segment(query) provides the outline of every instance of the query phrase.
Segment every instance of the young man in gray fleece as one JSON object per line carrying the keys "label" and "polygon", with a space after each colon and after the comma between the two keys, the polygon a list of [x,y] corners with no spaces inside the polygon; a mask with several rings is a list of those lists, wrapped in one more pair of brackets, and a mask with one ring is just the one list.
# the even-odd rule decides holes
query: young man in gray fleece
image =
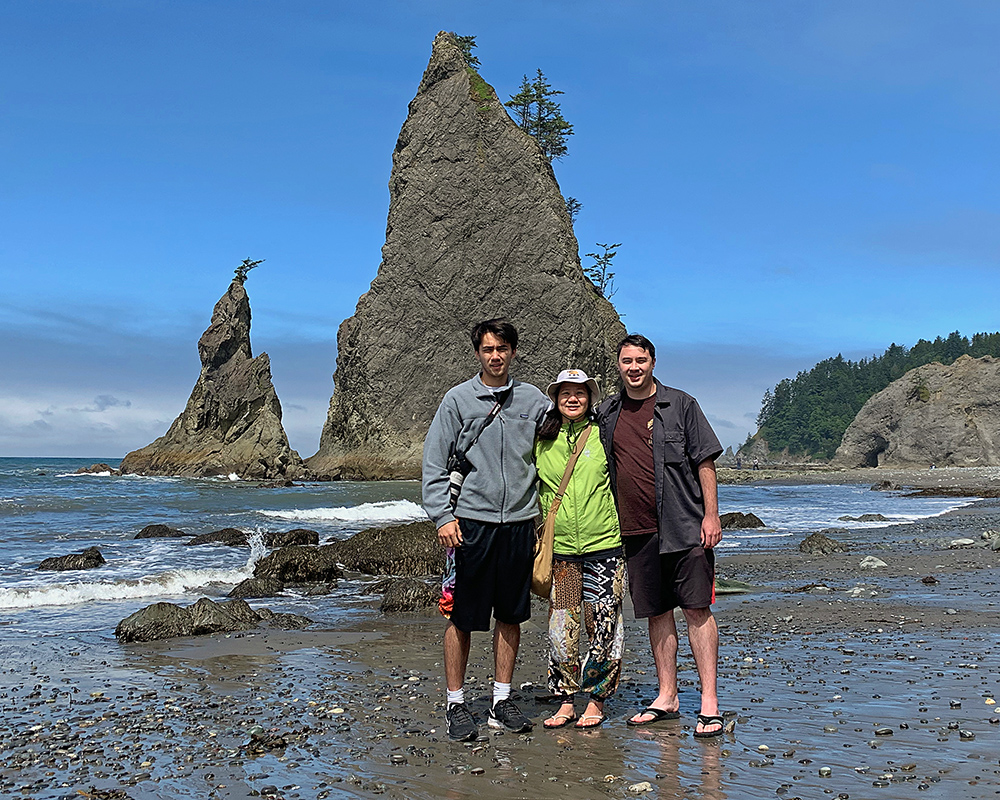
{"label": "young man in gray fleece", "polygon": [[[437,528],[439,541],[449,552],[443,588],[441,611],[449,620],[444,636],[444,659],[447,684],[447,726],[450,739],[466,742],[478,738],[478,725],[465,702],[463,685],[469,656],[472,631],[489,631],[491,614],[495,619],[493,638],[495,681],[488,725],[516,732],[530,731],[532,725],[510,698],[511,682],[520,639],[520,624],[530,617],[530,588],[534,541],[534,521],[537,511],[536,473],[532,457],[533,439],[550,401],[536,387],[513,380],[507,373],[516,353],[518,334],[513,325],[502,319],[492,319],[477,324],[470,333],[480,373],[445,393],[425,439],[422,473],[423,508]],[[454,508],[450,502],[448,457],[464,452],[470,467]],[[499,403],[499,412],[487,423],[492,410]]]}

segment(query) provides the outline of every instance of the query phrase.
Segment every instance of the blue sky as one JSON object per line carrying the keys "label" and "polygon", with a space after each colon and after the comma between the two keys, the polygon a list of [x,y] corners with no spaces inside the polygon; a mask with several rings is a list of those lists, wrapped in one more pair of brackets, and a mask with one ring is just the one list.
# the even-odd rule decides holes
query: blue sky
{"label": "blue sky", "polygon": [[183,407],[199,372],[196,341],[242,258],[267,259],[250,277],[254,352],[269,352],[290,440],[304,457],[315,452],[332,389],[337,329],[376,274],[384,235],[392,149],[439,29],[477,36],[482,75],[505,101],[537,67],[562,91],[562,113],[575,127],[567,157],[554,165],[562,190],[584,204],[575,226],[583,255],[600,242],[619,242],[616,304],[629,329],[647,334],[658,346],[657,376],[696,395],[725,444],[737,445],[752,431],[763,390],[837,352],[856,359],[926,336],[1000,330],[997,271],[1000,266],[1000,101],[1000,6],[992,2],[695,2],[395,2],[49,1],[0,4],[0,420],[0,456],[117,457],[160,436]]}

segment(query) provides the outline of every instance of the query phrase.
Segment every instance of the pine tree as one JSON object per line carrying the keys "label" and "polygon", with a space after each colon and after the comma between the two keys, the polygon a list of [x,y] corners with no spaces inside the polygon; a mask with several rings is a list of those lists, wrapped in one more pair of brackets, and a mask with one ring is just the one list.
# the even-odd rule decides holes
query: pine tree
{"label": "pine tree", "polygon": [[524,75],[520,91],[512,96],[506,107],[511,108],[516,116],[518,125],[536,140],[545,156],[549,161],[563,157],[567,153],[566,138],[573,134],[573,126],[562,117],[560,107],[552,98],[564,92],[554,89],[547,82],[541,69],[538,69],[535,79],[531,81]]}
{"label": "pine tree", "polygon": [[621,243],[609,244],[596,243],[598,247],[603,248],[603,254],[589,253],[585,257],[593,258],[596,262],[588,267],[584,267],[584,272],[595,286],[601,295],[610,300],[617,290],[614,286],[615,273],[610,271],[613,260]]}
{"label": "pine tree", "polygon": [[460,50],[468,67],[476,68],[481,65],[479,59],[473,54],[472,50],[477,47],[475,36],[460,36],[452,32],[456,43]]}

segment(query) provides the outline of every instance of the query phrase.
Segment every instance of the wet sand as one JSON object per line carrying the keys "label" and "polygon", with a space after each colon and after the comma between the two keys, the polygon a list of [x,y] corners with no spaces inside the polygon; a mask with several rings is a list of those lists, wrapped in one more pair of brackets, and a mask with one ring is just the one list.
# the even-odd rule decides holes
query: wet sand
{"label": "wet sand", "polygon": [[[0,797],[244,798],[248,797],[565,798],[683,797],[728,798],[988,798],[1000,790],[1000,638],[1000,553],[983,546],[982,532],[1000,529],[1000,500],[986,501],[916,525],[886,527],[872,546],[853,545],[849,553],[810,557],[793,549],[767,554],[723,555],[719,575],[756,585],[753,594],[720,596],[715,608],[721,632],[720,699],[734,732],[707,742],[692,737],[698,705],[697,678],[684,636],[681,647],[681,720],[634,731],[624,721],[655,694],[655,679],[643,625],[628,619],[625,676],[619,694],[607,704],[608,722],[598,731],[544,731],[539,723],[554,708],[544,702],[545,605],[538,603],[524,628],[515,684],[522,709],[539,724],[530,735],[490,732],[484,721],[493,672],[487,634],[474,635],[466,694],[482,722],[480,742],[451,744],[443,729],[442,620],[432,612],[387,617],[360,614],[350,630],[248,633],[117,647],[104,654],[81,652],[70,642],[39,642],[37,655],[0,670],[3,727],[0,733]],[[859,568],[865,555],[876,555],[889,565],[876,571]],[[975,539],[975,545],[952,549],[950,543],[961,536]]]}

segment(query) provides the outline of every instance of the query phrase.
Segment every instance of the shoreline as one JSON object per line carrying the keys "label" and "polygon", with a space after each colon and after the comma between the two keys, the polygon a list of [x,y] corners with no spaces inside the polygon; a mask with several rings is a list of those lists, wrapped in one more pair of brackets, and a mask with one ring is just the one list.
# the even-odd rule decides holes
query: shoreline
{"label": "shoreline", "polygon": [[[755,585],[753,594],[720,596],[714,608],[721,632],[720,701],[736,731],[717,740],[695,741],[696,676],[683,628],[680,654],[681,720],[641,729],[628,729],[623,722],[655,694],[654,672],[643,625],[626,609],[626,652],[622,686],[608,704],[608,723],[596,731],[544,731],[539,723],[552,709],[544,699],[545,605],[535,600],[532,619],[524,625],[514,686],[524,710],[537,724],[533,733],[520,736],[489,731],[484,722],[492,670],[488,634],[474,634],[466,692],[481,723],[482,740],[468,745],[449,742],[443,734],[442,619],[432,611],[385,617],[370,609],[337,630],[267,631],[122,646],[65,657],[66,641],[39,640],[27,655],[4,652],[0,694],[5,694],[0,795],[45,799],[88,796],[90,786],[137,800],[167,797],[251,798],[272,786],[280,799],[384,796],[398,798],[618,798],[644,796],[636,787],[649,782],[652,797],[702,796],[714,800],[836,796],[896,798],[988,798],[1000,792],[1000,613],[1000,553],[980,545],[984,530],[1000,530],[1000,500],[987,499],[915,524],[885,526],[878,544],[853,544],[847,553],[813,557],[797,551],[797,540],[778,552],[721,555],[719,575]],[[859,568],[865,555],[876,555],[889,565],[874,571]],[[956,537],[977,540],[973,547],[948,548]],[[248,748],[259,725],[265,744]]]}

